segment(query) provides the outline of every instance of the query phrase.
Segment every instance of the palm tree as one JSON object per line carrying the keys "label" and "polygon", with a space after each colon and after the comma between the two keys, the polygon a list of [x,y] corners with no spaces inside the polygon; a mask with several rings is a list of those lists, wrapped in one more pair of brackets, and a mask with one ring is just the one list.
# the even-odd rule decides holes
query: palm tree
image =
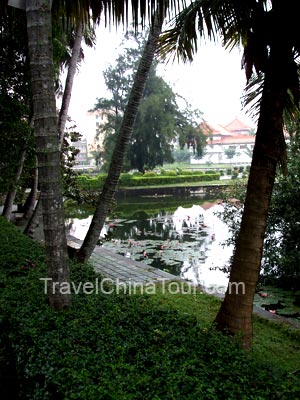
{"label": "palm tree", "polygon": [[98,198],[95,212],[88,231],[81,247],[77,255],[78,261],[85,261],[90,257],[97,243],[114,196],[122,169],[138,110],[139,105],[142,98],[145,86],[157,48],[157,42],[160,35],[164,18],[163,19],[164,12],[157,11],[152,27],[151,27],[135,77],[118,135],[116,145],[114,149],[111,162],[105,182],[101,193]]}
{"label": "palm tree", "polygon": [[76,73],[77,67],[78,62],[80,58],[81,48],[81,44],[83,36],[84,25],[80,20],[75,31],[75,38],[72,49],[72,55],[70,61],[68,65],[68,70],[66,80],[61,107],[58,120],[58,130],[60,149],[63,145],[65,127],[68,115],[68,113],[71,97],[74,79]]}
{"label": "palm tree", "polygon": [[[50,281],[48,293],[50,305],[56,310],[60,310],[70,305],[71,301],[71,293],[62,293],[60,289],[63,282],[69,282],[69,273],[66,241],[64,223],[64,216],[61,177],[59,140],[57,128],[56,105],[54,91],[54,72],[52,56],[51,35],[52,26],[50,4],[49,0],[26,0],[27,31],[31,73],[31,80],[33,97],[34,119],[34,130],[39,168],[40,194],[43,212],[43,220],[48,273]],[[55,286],[51,285],[55,282]]]}
{"label": "palm tree", "polygon": [[24,148],[21,153],[20,159],[17,165],[15,173],[14,180],[10,185],[9,190],[6,196],[3,210],[2,215],[2,216],[8,220],[10,221],[13,208],[14,201],[16,196],[18,183],[22,174],[23,169],[26,156],[26,148]]}
{"label": "palm tree", "polygon": [[[39,171],[45,240],[45,246],[48,269],[48,276],[52,282],[57,282],[53,291],[49,290],[50,305],[55,309],[61,309],[71,304],[71,297],[68,290],[61,291],[61,284],[69,281],[69,274],[64,224],[64,217],[60,170],[60,150],[55,111],[55,102],[53,78],[54,74],[52,58],[51,37],[51,16],[70,18],[71,17],[88,25],[91,16],[94,21],[99,21],[101,13],[105,12],[105,18],[111,21],[112,17],[118,23],[127,21],[128,15],[128,1],[120,2],[116,0],[91,1],[81,0],[74,2],[53,1],[51,15],[50,2],[46,0],[26,0],[26,7],[28,42],[32,80],[33,103],[35,122],[35,132]],[[155,0],[133,4],[132,11],[136,28],[141,17],[143,24],[148,11],[149,20],[152,16],[155,4]],[[160,14],[165,5],[168,1],[161,0],[158,7]],[[131,119],[130,114],[135,108],[134,101],[132,110],[128,107],[127,122]],[[23,2],[19,2],[18,6],[22,6]]]}
{"label": "palm tree", "polygon": [[251,76],[253,67],[264,74],[263,90],[260,105],[260,111],[244,209],[240,231],[236,243],[231,269],[229,284],[222,304],[215,321],[219,329],[243,335],[243,347],[250,348],[252,340],[252,321],[253,299],[259,276],[267,216],[278,163],[285,169],[285,144],[283,132],[283,112],[288,100],[288,92],[292,94],[295,103],[299,105],[299,83],[296,60],[300,49],[299,30],[297,23],[299,4],[291,1],[285,2],[274,0],[271,5],[268,1],[259,2],[248,0],[247,2],[198,0],[180,14],[175,21],[175,27],[162,37],[164,55],[175,50],[184,60],[192,58],[197,49],[197,36],[199,32],[202,37],[206,33],[212,38],[218,31],[222,36],[225,44],[230,45],[242,41],[245,47],[244,54],[244,64],[248,80]]}

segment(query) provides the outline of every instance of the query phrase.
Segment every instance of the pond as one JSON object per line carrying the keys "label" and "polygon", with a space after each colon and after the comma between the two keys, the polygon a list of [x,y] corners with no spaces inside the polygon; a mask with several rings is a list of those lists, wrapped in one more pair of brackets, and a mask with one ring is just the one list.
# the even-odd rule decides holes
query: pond
{"label": "pond", "polygon": [[[108,220],[103,229],[100,237],[102,246],[125,256],[148,264],[154,267],[162,269],[188,280],[219,292],[224,292],[228,281],[228,277],[224,270],[232,254],[233,248],[221,245],[228,238],[228,230],[225,224],[214,214],[218,211],[222,211],[222,205],[200,201],[196,198],[187,200],[183,199],[167,199],[147,198],[143,202],[132,199],[125,202],[118,202],[118,206]],[[80,208],[76,210],[69,210],[66,224],[71,234],[80,239],[84,238],[92,217],[92,210]]]}

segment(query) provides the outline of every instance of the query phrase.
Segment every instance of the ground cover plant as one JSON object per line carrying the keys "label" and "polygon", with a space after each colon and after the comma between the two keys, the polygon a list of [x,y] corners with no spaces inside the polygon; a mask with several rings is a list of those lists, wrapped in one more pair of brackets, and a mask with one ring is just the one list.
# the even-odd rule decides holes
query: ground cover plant
{"label": "ground cover plant", "polygon": [[[16,228],[0,218],[0,327],[1,331],[0,356],[1,398],[42,399],[157,399],[299,399],[300,388],[297,373],[292,373],[299,369],[299,334],[264,322],[256,324],[256,343],[252,354],[245,354],[239,347],[238,343],[214,330],[212,320],[220,304],[219,300],[198,292],[192,295],[163,293],[162,288],[158,288],[156,295],[131,295],[113,292],[109,295],[103,293],[87,295],[82,293],[73,296],[73,304],[71,308],[62,312],[54,312],[48,307],[47,298],[43,292],[43,283],[38,279],[46,277],[46,272],[42,247],[23,236]],[[97,277],[90,265],[71,264],[71,279],[74,283],[92,281]],[[290,355],[281,364],[280,344],[285,343],[284,352]],[[277,347],[278,354],[271,357],[269,352]],[[274,342],[268,344],[272,337]]]}

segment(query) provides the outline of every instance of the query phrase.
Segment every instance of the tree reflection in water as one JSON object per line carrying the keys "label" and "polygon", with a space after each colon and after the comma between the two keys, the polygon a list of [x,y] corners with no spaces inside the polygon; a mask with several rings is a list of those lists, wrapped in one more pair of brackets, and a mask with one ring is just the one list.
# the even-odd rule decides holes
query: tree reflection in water
{"label": "tree reflection in water", "polygon": [[[175,212],[161,211],[154,213],[148,213],[141,211],[133,213],[130,218],[108,220],[101,234],[102,246],[130,258],[146,263],[154,267],[166,270],[171,273],[207,287],[216,286],[214,285],[225,287],[227,283],[227,275],[222,271],[228,262],[232,253],[232,247],[224,247],[220,244],[228,238],[228,231],[226,226],[214,213],[223,209],[221,205],[215,205],[207,210],[198,205],[194,205],[190,208],[178,207]],[[66,221],[70,234],[78,238],[83,239],[91,220],[91,216],[85,219],[70,219]]]}

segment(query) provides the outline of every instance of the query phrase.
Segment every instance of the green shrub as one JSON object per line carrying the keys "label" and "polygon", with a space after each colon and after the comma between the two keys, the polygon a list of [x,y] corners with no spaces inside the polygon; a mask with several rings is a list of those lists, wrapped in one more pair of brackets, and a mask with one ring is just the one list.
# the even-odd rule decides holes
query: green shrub
{"label": "green shrub", "polygon": [[162,169],[161,171],[161,175],[164,176],[177,176],[177,171],[175,170],[166,170]]}
{"label": "green shrub", "polygon": [[[119,184],[122,185],[127,186],[130,181],[131,180],[133,175],[129,173],[122,173],[120,177]],[[136,175],[134,176],[139,176],[137,175]]]}
{"label": "green shrub", "polygon": [[144,173],[144,176],[147,177],[156,177],[157,175],[157,173],[152,171],[148,171]]}
{"label": "green shrub", "polygon": [[[1,282],[0,301],[0,327],[2,332],[0,346],[0,376],[5,377],[8,366],[16,371],[15,381],[9,383],[17,392],[14,398],[39,400],[80,399],[84,400],[115,399],[127,400],[132,399],[179,399],[206,399],[210,400],[227,399],[255,400],[262,399],[296,399],[299,392],[299,381],[294,377],[255,360],[241,350],[235,341],[215,331],[212,326],[205,325],[190,314],[185,314],[154,302],[150,295],[100,294],[74,295],[72,307],[62,312],[55,312],[50,309],[39,278],[45,276],[45,266],[42,248],[18,232],[16,228],[0,218],[0,254],[7,254],[0,261],[0,270],[5,280]],[[74,283],[94,281],[96,275],[91,266],[71,263],[71,278]],[[34,263],[23,269],[26,260],[30,260]],[[200,302],[203,296],[199,295],[195,301]],[[12,275],[12,270],[19,273]],[[19,257],[16,263],[15,254]],[[6,258],[14,263],[7,262]]]}
{"label": "green shrub", "polygon": [[139,171],[137,171],[133,173],[132,176],[143,176],[143,173]]}
{"label": "green shrub", "polygon": [[238,171],[233,171],[232,174],[232,179],[237,179],[238,175]]}
{"label": "green shrub", "polygon": [[193,171],[191,170],[182,170],[180,174],[181,175],[188,176],[189,175],[193,175]]}

